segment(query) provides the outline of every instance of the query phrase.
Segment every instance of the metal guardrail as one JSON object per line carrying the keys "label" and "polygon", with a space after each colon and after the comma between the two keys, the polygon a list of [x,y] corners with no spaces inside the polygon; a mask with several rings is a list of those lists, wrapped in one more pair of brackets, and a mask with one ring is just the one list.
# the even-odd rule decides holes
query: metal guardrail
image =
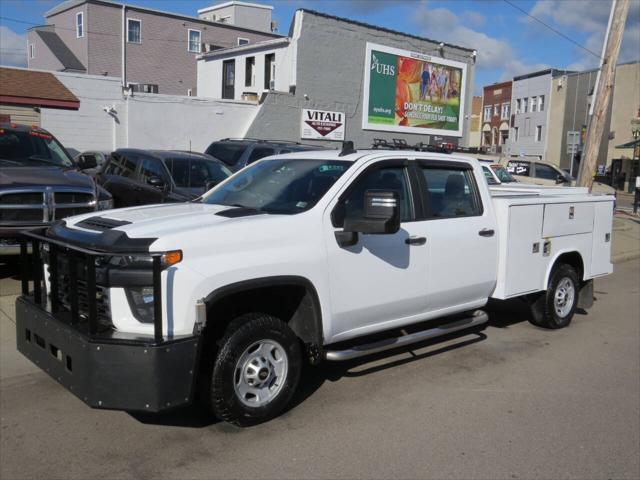
{"label": "metal guardrail", "polygon": [[[124,253],[100,252],[74,245],[36,233],[32,231],[24,232],[20,238],[21,274],[21,285],[22,295],[29,296],[29,277],[33,279],[33,296],[35,304],[46,307],[47,299],[43,294],[45,285],[43,275],[43,263],[40,252],[40,246],[44,243],[48,244],[49,268],[50,286],[49,299],[52,315],[66,308],[60,300],[58,289],[58,256],[61,250],[65,252],[69,260],[68,278],[69,284],[70,325],[77,325],[80,321],[81,317],[78,293],[78,262],[82,262],[86,272],[87,308],[87,335],[93,338],[98,332],[98,325],[96,263],[96,258],[105,258],[136,256],[134,257],[149,256],[152,260],[152,283],[154,299],[153,311],[154,315],[154,341],[159,342],[164,340],[162,324],[162,292],[161,283],[162,257],[165,252],[156,252],[145,254],[138,252]],[[28,255],[28,243],[32,243],[32,259]]]}

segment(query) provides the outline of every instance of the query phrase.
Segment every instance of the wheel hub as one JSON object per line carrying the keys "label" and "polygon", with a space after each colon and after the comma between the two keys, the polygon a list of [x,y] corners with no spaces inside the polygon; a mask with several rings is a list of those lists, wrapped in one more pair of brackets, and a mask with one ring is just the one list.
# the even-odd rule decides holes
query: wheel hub
{"label": "wheel hub", "polygon": [[272,340],[261,340],[248,347],[238,360],[235,370],[234,385],[235,393],[243,404],[254,407],[266,405],[274,399],[279,393],[286,380],[288,369],[288,362],[285,350],[279,343]]}
{"label": "wheel hub", "polygon": [[570,279],[565,277],[560,280],[557,285],[554,297],[554,307],[557,315],[562,318],[566,317],[570,313],[573,306],[575,295],[575,289],[573,283]]}

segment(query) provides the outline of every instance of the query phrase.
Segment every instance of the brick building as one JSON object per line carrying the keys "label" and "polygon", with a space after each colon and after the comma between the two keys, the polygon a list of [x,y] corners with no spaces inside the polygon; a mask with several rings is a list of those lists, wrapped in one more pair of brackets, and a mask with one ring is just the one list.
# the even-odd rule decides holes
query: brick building
{"label": "brick building", "polygon": [[45,13],[46,25],[29,29],[27,47],[28,67],[33,69],[76,72],[122,78],[123,85],[130,86],[136,91],[184,95],[196,95],[196,55],[216,49],[259,42],[281,37],[272,32],[271,12],[273,7],[233,1],[199,10],[198,18],[104,0],[67,0]]}
{"label": "brick building", "polygon": [[509,127],[511,112],[512,81],[505,82],[484,86],[483,93],[482,125],[481,146],[488,152],[498,154],[502,153],[505,145],[509,137]]}

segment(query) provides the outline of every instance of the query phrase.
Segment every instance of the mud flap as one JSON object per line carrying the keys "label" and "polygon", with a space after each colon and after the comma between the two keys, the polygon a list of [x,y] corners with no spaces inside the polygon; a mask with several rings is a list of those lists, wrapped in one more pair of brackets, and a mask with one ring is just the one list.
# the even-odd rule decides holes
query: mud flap
{"label": "mud flap", "polygon": [[577,307],[583,309],[588,309],[592,307],[594,302],[594,297],[593,280],[589,280],[583,284],[580,290],[579,295],[578,303]]}

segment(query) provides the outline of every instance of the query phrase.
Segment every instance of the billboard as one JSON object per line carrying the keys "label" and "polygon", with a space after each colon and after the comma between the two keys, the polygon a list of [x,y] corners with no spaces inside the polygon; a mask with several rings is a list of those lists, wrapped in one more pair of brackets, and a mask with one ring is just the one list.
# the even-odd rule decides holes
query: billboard
{"label": "billboard", "polygon": [[466,73],[467,64],[441,58],[436,58],[416,52],[367,43],[365,59],[363,118],[363,129],[434,135],[462,136]]}

